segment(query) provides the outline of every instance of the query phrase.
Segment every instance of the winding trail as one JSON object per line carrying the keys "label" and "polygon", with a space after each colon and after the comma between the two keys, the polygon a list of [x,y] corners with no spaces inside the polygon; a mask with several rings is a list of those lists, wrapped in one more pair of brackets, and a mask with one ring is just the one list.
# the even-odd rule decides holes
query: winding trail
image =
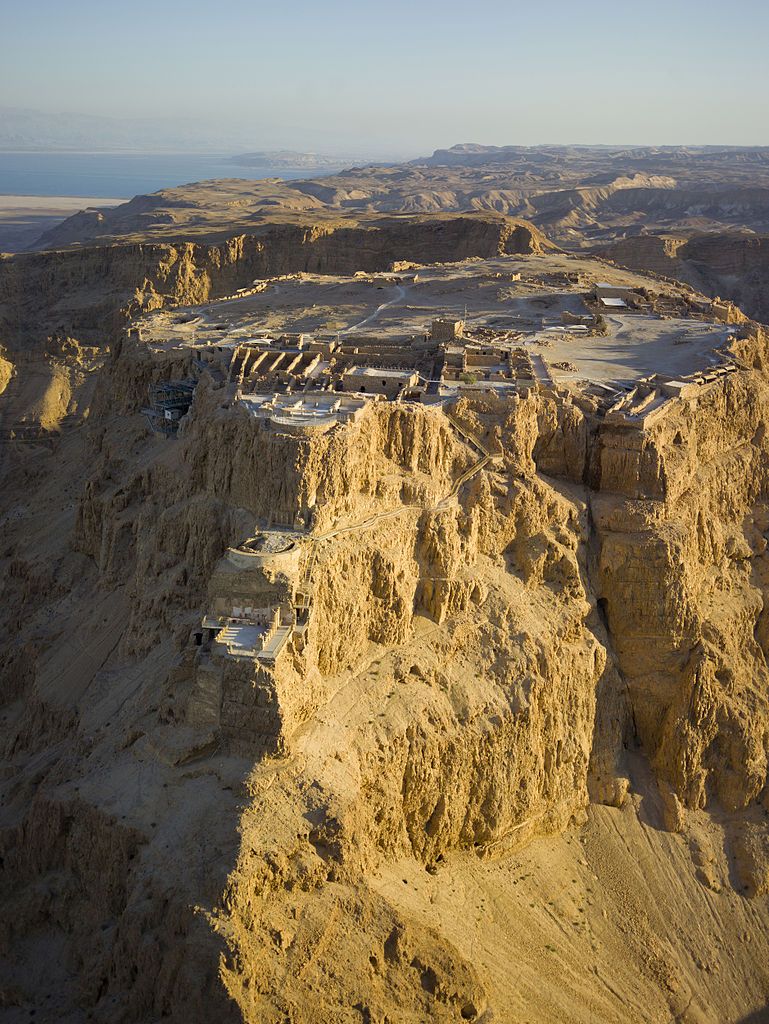
{"label": "winding trail", "polygon": [[398,285],[394,287],[398,293],[393,299],[381,304],[368,316],[359,322],[338,332],[340,336],[345,336],[359,329],[360,328],[376,321],[384,310],[399,304],[402,302],[406,295],[407,289],[402,286]]}
{"label": "winding trail", "polygon": [[377,523],[398,516],[407,510],[434,511],[446,508],[453,502],[462,486],[492,461],[498,457],[488,451],[478,438],[456,421],[453,415],[446,413],[448,420],[463,440],[481,456],[477,461],[473,463],[454,481],[450,490],[433,505],[403,504],[394,509],[377,513],[365,519],[350,525],[331,529],[319,534],[314,534],[307,537],[310,547],[302,574],[302,589],[307,595],[310,587],[312,573],[317,557],[318,545],[323,541],[366,529]]}

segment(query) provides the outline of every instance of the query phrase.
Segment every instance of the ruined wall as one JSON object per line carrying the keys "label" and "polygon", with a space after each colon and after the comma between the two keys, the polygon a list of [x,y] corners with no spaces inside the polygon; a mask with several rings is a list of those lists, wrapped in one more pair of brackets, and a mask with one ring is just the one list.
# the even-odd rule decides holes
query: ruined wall
{"label": "ruined wall", "polygon": [[652,237],[629,238],[614,244],[603,253],[618,264],[639,271],[648,271],[683,282],[713,297],[720,296],[735,303],[750,316],[765,323],[769,317],[769,307],[765,298],[767,276],[769,272],[769,243],[765,235],[730,232],[709,232],[684,239],[672,239]]}

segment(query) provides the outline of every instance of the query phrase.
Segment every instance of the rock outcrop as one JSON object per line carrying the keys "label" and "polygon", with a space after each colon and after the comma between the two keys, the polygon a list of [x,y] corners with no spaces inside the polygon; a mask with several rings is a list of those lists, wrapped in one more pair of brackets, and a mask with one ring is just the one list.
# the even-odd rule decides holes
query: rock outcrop
{"label": "rock outcrop", "polygon": [[[3,779],[3,999],[20,1013],[39,1008],[52,1019],[269,1021],[506,1020],[529,1013],[540,1019],[733,1021],[760,1009],[769,981],[767,862],[769,711],[769,481],[767,336],[753,324],[738,345],[741,369],[670,405],[650,428],[607,423],[561,395],[541,391],[502,400],[480,394],[455,403],[451,420],[435,407],[373,402],[359,419],[312,438],[267,427],[206,375],[174,440],[150,436],[138,411],[150,379],[186,365],[152,360],[133,337],[113,346],[82,430],[65,434],[45,473],[6,474],[10,510],[30,503],[22,531],[9,515],[2,538],[3,606],[10,609],[0,663],[7,776]],[[231,549],[240,547],[270,515],[311,533],[316,551],[306,629],[270,664],[207,652],[194,639]],[[263,251],[241,240],[228,249],[184,249],[185,273],[168,268],[167,289],[199,287],[218,253],[230,273],[254,274]],[[305,555],[284,569],[268,563],[259,586],[289,597]],[[466,438],[483,438],[491,457],[469,474],[478,457]]]}
{"label": "rock outcrop", "polygon": [[766,236],[748,233],[709,232],[685,237],[643,236],[625,239],[604,250],[602,254],[618,264],[631,269],[653,273],[688,284],[705,294],[730,300],[752,317],[763,322],[769,321],[769,305],[766,300],[767,284],[769,277],[769,241]]}
{"label": "rock outcrop", "polygon": [[252,233],[223,237],[213,242],[141,242],[26,254],[0,260],[0,325],[9,345],[16,339],[23,340],[41,329],[65,330],[77,338],[109,341],[130,315],[171,305],[194,304],[234,293],[238,288],[250,286],[255,279],[303,271],[349,274],[359,271],[386,270],[395,259],[429,263],[508,253],[538,253],[551,246],[541,233],[528,223],[494,215],[470,214],[429,219],[384,219],[367,226],[326,224],[280,224],[261,226]]}

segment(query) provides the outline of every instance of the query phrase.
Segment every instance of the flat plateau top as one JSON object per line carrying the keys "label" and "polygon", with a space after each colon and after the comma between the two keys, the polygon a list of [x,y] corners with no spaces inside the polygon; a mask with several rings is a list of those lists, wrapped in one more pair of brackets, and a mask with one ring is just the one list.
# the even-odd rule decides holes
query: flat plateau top
{"label": "flat plateau top", "polygon": [[[661,319],[652,316],[613,313],[604,315],[609,332],[606,336],[571,334],[567,331],[536,334],[526,346],[541,354],[548,364],[551,374],[556,381],[587,379],[605,382],[631,380],[657,373],[672,376],[681,376],[716,365],[720,360],[713,352],[729,338],[729,331],[724,325],[686,319]],[[570,363],[573,369],[558,368],[558,363]]]}
{"label": "flat plateau top", "polygon": [[[137,321],[143,341],[156,350],[229,345],[267,334],[304,333],[358,347],[362,351],[375,351],[377,344],[408,349],[423,343],[435,318],[464,319],[468,336],[478,331],[512,348],[523,348],[542,358],[555,382],[591,380],[599,382],[628,381],[654,373],[681,377],[719,363],[715,350],[727,341],[730,333],[723,325],[687,317],[665,317],[637,311],[604,311],[607,335],[594,334],[577,323],[564,323],[564,319],[590,316],[584,298],[599,281],[609,286],[641,287],[680,298],[683,288],[610,266],[591,258],[559,253],[540,256],[514,256],[425,266],[383,283],[381,275],[358,276],[299,274],[273,279],[264,291],[181,310],[154,312]],[[381,373],[371,367],[361,372],[374,376]],[[391,368],[383,376],[403,373]]]}

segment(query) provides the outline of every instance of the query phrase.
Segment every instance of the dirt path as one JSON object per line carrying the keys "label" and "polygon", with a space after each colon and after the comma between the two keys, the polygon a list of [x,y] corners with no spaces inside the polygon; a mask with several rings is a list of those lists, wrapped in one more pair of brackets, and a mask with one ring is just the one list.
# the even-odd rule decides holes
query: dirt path
{"label": "dirt path", "polygon": [[455,421],[453,416],[448,416],[449,421],[464,442],[481,455],[480,459],[470,465],[454,482],[449,492],[430,507],[416,504],[405,504],[393,509],[375,514],[354,524],[336,528],[308,537],[311,546],[303,576],[303,585],[308,586],[317,551],[317,545],[323,541],[366,529],[377,523],[397,516],[408,510],[433,511],[445,508],[456,498],[461,487],[496,457],[487,450],[477,438]]}
{"label": "dirt path", "polygon": [[376,321],[384,310],[391,307],[402,303],[405,298],[408,289],[397,284],[396,289],[397,294],[393,299],[381,304],[375,309],[373,313],[357,323],[339,332],[339,336],[344,336],[353,332]]}

